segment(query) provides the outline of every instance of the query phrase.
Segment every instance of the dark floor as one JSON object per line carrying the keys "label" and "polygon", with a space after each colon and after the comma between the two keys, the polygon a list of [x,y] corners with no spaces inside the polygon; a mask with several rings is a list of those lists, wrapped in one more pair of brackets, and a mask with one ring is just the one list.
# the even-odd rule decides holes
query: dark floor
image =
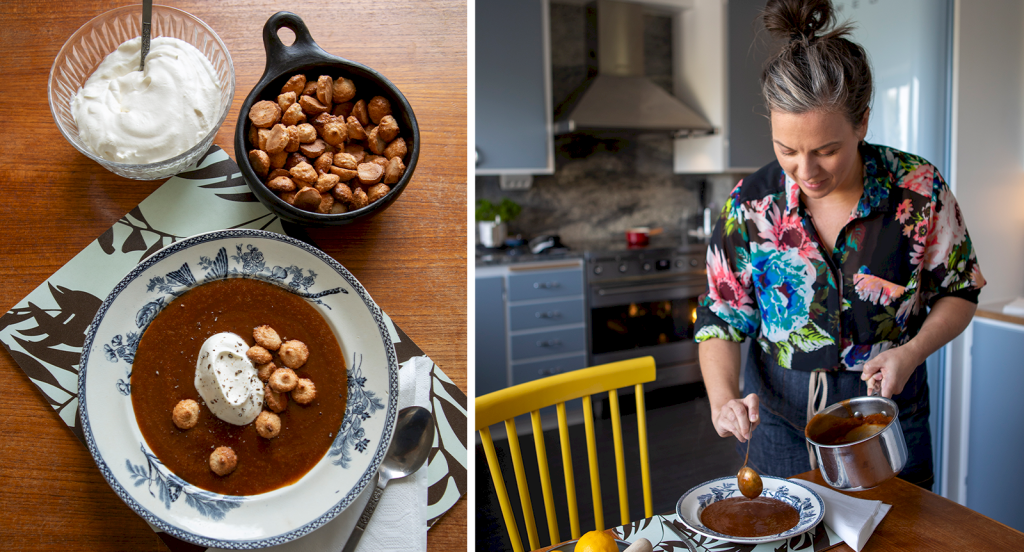
{"label": "dark floor", "polygon": [[[694,486],[714,478],[736,473],[743,462],[735,450],[735,438],[719,438],[711,422],[709,403],[702,383],[649,391],[645,394],[653,508],[655,514],[671,512],[680,496]],[[476,446],[476,491],[477,495],[476,532],[477,550],[512,550],[481,445]],[[595,424],[605,528],[619,526],[619,512],[611,421],[600,418]],[[621,399],[622,421],[630,520],[644,517],[635,411],[627,410],[634,402],[630,395]],[[590,489],[584,424],[570,426],[571,454],[581,531],[585,532],[595,527]],[[518,429],[524,466],[530,485],[530,494],[541,545],[549,545],[549,539],[532,434],[527,425],[519,424]],[[556,429],[546,432],[544,437],[561,540],[571,539],[558,433]],[[519,530],[525,545],[529,547],[506,440],[495,440],[496,451],[510,500],[517,512]]]}

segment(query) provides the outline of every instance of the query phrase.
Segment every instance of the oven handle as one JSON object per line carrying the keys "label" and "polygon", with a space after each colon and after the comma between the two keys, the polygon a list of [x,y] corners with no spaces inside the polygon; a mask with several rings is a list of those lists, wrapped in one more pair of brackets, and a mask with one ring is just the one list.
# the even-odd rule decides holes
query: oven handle
{"label": "oven handle", "polygon": [[629,294],[641,292],[662,290],[669,289],[683,289],[692,288],[694,296],[703,292],[703,288],[695,285],[676,282],[667,282],[669,283],[653,284],[614,288],[601,288],[596,290],[597,295],[602,296],[607,296]]}

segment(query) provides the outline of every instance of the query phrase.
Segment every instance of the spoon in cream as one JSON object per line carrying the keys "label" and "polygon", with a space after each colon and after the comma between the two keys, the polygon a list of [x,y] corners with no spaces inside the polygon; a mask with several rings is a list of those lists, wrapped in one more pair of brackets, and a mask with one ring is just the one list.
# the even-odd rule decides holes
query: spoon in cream
{"label": "spoon in cream", "polygon": [[143,0],[142,24],[141,33],[141,50],[140,71],[143,71],[145,66],[145,60],[150,48],[151,34],[151,24],[152,0]]}

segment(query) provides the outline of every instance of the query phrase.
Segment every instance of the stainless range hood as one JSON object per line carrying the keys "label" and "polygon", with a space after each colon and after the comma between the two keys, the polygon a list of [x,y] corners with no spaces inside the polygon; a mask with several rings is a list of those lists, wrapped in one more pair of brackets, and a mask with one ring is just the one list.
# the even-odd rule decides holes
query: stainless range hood
{"label": "stainless range hood", "polygon": [[[575,90],[556,110],[554,128],[556,134],[598,132],[605,131],[635,133],[657,132],[683,136],[713,134],[715,129],[708,120],[644,76],[643,8],[640,4],[608,0],[597,0],[596,5],[596,28],[588,28],[588,44],[596,45],[597,64],[588,67],[588,79]],[[592,36],[596,31],[596,41]]]}

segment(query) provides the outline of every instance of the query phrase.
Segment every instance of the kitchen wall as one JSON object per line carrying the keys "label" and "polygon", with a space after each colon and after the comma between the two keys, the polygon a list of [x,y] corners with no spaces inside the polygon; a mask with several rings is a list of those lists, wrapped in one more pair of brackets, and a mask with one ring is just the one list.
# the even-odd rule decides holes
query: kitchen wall
{"label": "kitchen wall", "polygon": [[[507,197],[523,206],[521,217],[509,224],[510,234],[529,238],[539,234],[558,233],[569,246],[580,241],[620,237],[626,229],[635,226],[663,227],[668,232],[694,228],[700,223],[700,189],[707,182],[707,200],[719,207],[742,175],[673,175],[672,141],[668,136],[646,135],[620,139],[583,136],[555,137],[555,174],[534,177],[532,189],[524,191],[501,191],[497,176],[476,176],[476,197],[495,201]],[[586,46],[585,5],[551,2],[552,91],[556,107],[586,77]],[[672,22],[669,16],[647,15],[645,19],[645,73],[656,83],[672,93]]]}
{"label": "kitchen wall", "polygon": [[[988,282],[980,297],[980,304],[999,302],[1024,295],[1024,43],[1020,31],[1024,24],[1024,4],[1018,0],[958,0],[955,5],[953,121],[950,183],[960,206],[978,255],[981,268]],[[946,388],[949,395],[949,457],[946,462],[943,495],[962,504],[966,504],[966,473],[971,354],[967,336],[962,335],[951,343],[947,371],[951,375]]]}

